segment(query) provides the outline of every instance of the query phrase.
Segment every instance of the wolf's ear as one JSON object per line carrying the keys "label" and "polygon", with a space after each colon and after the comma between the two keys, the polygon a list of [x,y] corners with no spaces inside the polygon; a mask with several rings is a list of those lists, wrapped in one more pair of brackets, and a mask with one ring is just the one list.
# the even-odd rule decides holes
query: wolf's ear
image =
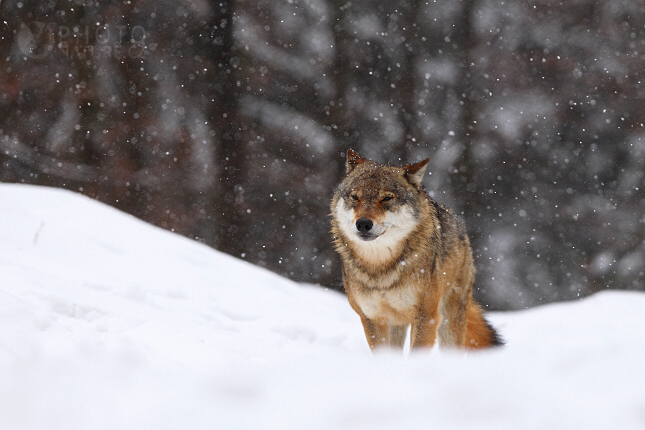
{"label": "wolf's ear", "polygon": [[362,157],[355,151],[348,148],[346,156],[346,168],[347,174],[351,173],[357,166],[367,161],[367,160]]}
{"label": "wolf's ear", "polygon": [[420,162],[404,166],[404,175],[413,186],[420,187],[421,183],[430,159],[428,158]]}

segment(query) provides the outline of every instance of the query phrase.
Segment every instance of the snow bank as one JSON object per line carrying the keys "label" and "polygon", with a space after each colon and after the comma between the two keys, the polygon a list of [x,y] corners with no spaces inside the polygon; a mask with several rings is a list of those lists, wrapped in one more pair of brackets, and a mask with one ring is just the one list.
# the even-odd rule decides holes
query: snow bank
{"label": "snow bank", "polygon": [[391,353],[371,357],[358,319],[342,295],[316,287],[300,285],[182,237],[154,227],[97,202],[63,190],[0,183],[0,429],[140,429],[144,428],[223,429],[398,429],[402,428],[499,429],[645,428],[645,373],[643,369],[645,293],[605,292],[579,302],[556,304],[521,312],[490,315],[509,345],[502,350],[463,357],[438,352],[415,354],[405,359]]}

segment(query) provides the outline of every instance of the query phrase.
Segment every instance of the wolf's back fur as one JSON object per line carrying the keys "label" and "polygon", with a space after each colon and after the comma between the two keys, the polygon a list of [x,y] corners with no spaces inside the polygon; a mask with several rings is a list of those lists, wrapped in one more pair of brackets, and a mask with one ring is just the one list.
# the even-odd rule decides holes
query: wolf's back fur
{"label": "wolf's back fur", "polygon": [[332,229],[335,247],[342,259],[344,285],[351,306],[360,316],[370,348],[385,345],[402,349],[408,327],[411,326],[411,348],[432,347],[438,335],[441,345],[462,349],[474,349],[502,345],[500,338],[484,317],[481,308],[472,298],[475,270],[470,244],[463,221],[448,208],[427,196],[421,184],[428,160],[405,166],[385,166],[362,158],[350,149],[347,154],[347,177],[339,184],[331,203]]}

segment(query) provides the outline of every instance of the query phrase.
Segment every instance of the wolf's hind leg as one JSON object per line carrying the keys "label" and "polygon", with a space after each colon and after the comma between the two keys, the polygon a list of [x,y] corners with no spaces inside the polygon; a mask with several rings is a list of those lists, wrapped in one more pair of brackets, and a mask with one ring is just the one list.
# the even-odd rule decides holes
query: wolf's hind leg
{"label": "wolf's hind leg", "polygon": [[390,348],[395,349],[402,350],[404,346],[407,334],[408,325],[390,325],[389,330],[389,338]]}

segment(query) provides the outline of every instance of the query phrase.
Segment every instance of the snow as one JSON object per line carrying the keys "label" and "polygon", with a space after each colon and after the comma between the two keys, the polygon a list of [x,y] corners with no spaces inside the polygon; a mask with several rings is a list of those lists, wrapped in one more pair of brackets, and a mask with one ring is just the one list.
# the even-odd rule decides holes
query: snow
{"label": "snow", "polygon": [[489,314],[508,343],[502,350],[464,356],[434,351],[401,356],[390,352],[372,356],[364,339],[360,322],[342,295],[315,286],[298,284],[182,237],[147,224],[117,210],[68,191],[15,184],[0,185],[0,429],[389,429],[412,428],[465,429],[641,429],[645,427],[644,313],[645,294],[638,292],[603,292],[586,299],[515,312]]}

